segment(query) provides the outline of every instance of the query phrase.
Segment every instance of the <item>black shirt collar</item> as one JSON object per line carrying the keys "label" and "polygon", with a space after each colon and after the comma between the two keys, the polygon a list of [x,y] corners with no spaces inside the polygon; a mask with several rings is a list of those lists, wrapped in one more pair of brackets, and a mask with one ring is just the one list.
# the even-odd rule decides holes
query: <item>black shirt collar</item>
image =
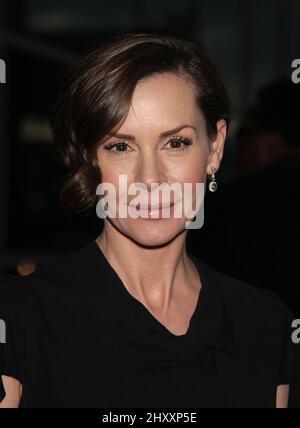
{"label": "black shirt collar", "polygon": [[107,315],[109,324],[113,334],[115,329],[121,329],[117,332],[120,342],[120,349],[126,349],[126,353],[119,358],[118,363],[123,367],[131,367],[144,370],[179,366],[195,362],[199,359],[203,360],[202,353],[208,349],[212,349],[233,356],[239,356],[234,329],[222,290],[216,279],[215,271],[200,259],[190,255],[198,270],[202,285],[197,306],[191,319],[188,335],[178,336],[174,335],[165,328],[151,316],[143,305],[129,294],[118,275],[107,260],[96,242],[93,241],[83,249],[83,254],[94,272],[97,279],[95,286],[99,289],[99,278],[101,278],[101,288],[112,303]]}

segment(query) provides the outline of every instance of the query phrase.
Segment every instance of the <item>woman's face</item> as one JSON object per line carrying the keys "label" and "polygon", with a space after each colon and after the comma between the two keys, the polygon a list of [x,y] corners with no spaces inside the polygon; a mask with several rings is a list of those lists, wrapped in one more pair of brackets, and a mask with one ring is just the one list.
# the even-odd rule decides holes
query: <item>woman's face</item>
{"label": "woman's face", "polygon": [[[116,193],[116,218],[106,218],[122,233],[139,244],[146,246],[164,245],[185,229],[187,218],[183,211],[180,218],[174,218],[174,207],[170,206],[170,215],[165,219],[161,211],[141,211],[139,218],[134,218],[128,213],[127,218],[120,218],[120,204],[127,208],[130,201],[137,201],[136,196],[143,195],[142,205],[151,205],[151,195],[156,198],[159,193],[159,199],[154,199],[154,205],[161,202],[181,203],[183,208],[184,183],[191,183],[193,190],[192,198],[195,204],[195,195],[196,183],[206,183],[206,174],[211,174],[211,167],[218,169],[222,155],[226,129],[225,121],[218,122],[218,135],[211,151],[209,140],[206,134],[204,117],[195,102],[195,90],[192,85],[182,78],[174,74],[166,73],[154,75],[138,83],[134,92],[129,113],[121,128],[105,142],[101,142],[97,151],[98,162],[101,173],[101,182],[110,183],[114,186]],[[151,187],[151,183],[164,185],[178,183],[183,193],[171,193],[167,199],[162,199],[162,192],[157,193],[157,188]],[[129,185],[136,186],[135,182],[144,184],[146,190],[142,194],[137,191],[133,196],[128,194]],[[119,175],[125,175],[127,182],[125,190],[119,187]],[[168,131],[178,129],[167,135]],[[136,207],[138,213],[141,206]]]}

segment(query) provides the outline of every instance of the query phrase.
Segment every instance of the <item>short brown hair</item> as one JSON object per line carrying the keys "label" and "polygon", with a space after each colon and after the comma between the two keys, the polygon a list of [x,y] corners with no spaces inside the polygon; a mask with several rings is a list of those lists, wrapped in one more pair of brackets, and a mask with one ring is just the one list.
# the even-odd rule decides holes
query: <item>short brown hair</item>
{"label": "short brown hair", "polygon": [[210,138],[215,135],[217,120],[224,118],[229,129],[230,115],[230,104],[224,84],[219,72],[210,56],[197,39],[184,37],[168,33],[152,33],[130,32],[106,39],[100,47],[90,53],[75,65],[65,76],[60,88],[59,96],[52,115],[51,124],[55,144],[68,170],[61,195],[62,205],[72,212],[80,212],[90,210],[97,203],[96,187],[101,182],[100,171],[96,161],[96,147],[109,133],[118,129],[126,119],[135,87],[139,81],[155,73],[169,72],[179,74],[191,80],[195,84],[197,102],[205,119],[207,134]]}

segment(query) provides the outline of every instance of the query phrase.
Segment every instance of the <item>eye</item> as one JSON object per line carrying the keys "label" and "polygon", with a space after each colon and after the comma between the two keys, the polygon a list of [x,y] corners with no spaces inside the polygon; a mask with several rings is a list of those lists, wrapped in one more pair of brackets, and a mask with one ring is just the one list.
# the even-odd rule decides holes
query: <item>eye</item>
{"label": "eye", "polygon": [[114,155],[119,156],[124,156],[126,153],[127,152],[132,150],[127,150],[128,147],[129,149],[129,145],[124,141],[118,141],[118,142],[107,144],[108,145],[104,146],[104,149],[109,151],[113,153]]}
{"label": "eye", "polygon": [[171,138],[167,144],[171,144],[171,150],[174,151],[180,151],[185,150],[189,147],[188,146],[192,145],[192,141],[188,138],[180,136],[175,136]]}

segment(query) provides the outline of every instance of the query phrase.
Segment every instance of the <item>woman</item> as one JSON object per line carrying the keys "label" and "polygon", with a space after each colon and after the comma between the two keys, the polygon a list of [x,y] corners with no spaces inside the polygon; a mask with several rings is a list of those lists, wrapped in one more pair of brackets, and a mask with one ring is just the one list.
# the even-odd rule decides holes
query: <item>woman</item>
{"label": "woman", "polygon": [[[71,72],[62,88],[53,119],[55,142],[70,172],[62,193],[64,205],[74,212],[95,209],[104,217],[104,228],[98,237],[80,250],[71,252],[58,262],[23,278],[2,277],[0,315],[6,325],[6,343],[1,345],[1,372],[6,393],[2,407],[284,407],[296,405],[300,377],[299,348],[291,340],[291,313],[276,297],[214,270],[201,260],[186,253],[186,237],[195,213],[184,211],[181,216],[175,216],[175,208],[185,199],[201,208],[201,195],[195,189],[209,177],[209,190],[216,190],[215,174],[220,167],[230,118],[229,101],[221,78],[210,57],[196,40],[168,35],[129,33],[109,40],[81,61]],[[116,200],[116,216],[113,209],[106,211],[100,183],[110,183],[117,193],[108,195],[107,204]],[[161,185],[176,184],[185,191],[169,192],[166,203],[156,189]],[[144,198],[136,203],[129,185],[142,186]],[[140,216],[119,214],[123,208],[136,208]],[[158,208],[151,204],[153,195],[159,195]],[[125,188],[120,185],[120,176],[127,179]],[[192,183],[192,194],[183,186]],[[168,203],[167,214],[161,204]]]}

